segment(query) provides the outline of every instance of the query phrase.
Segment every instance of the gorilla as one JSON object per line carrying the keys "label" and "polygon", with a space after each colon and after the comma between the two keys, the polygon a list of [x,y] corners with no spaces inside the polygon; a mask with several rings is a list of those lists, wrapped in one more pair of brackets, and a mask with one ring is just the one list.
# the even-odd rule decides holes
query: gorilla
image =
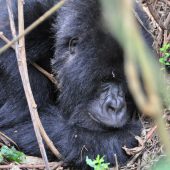
{"label": "gorilla", "polygon": [[[123,165],[128,161],[129,157],[122,148],[125,144],[129,148],[137,146],[136,135],[140,135],[141,129],[141,122],[132,114],[137,110],[128,88],[126,78],[124,72],[124,53],[122,48],[107,29],[102,19],[102,14],[99,0],[69,0],[51,17],[26,36],[26,49],[28,64],[29,76],[33,93],[37,104],[40,117],[44,127],[47,133],[64,158],[65,162],[80,169],[90,169],[85,163],[86,155],[93,160],[98,154],[104,156],[105,160],[111,165],[115,165],[114,154],[116,154],[119,164]],[[40,154],[33,128],[18,69],[14,50],[12,48],[0,55],[0,131],[7,135],[16,142],[21,150],[30,155],[39,156]],[[59,0],[30,0],[25,2],[24,8],[25,22],[25,27],[29,26],[31,23],[37,19]],[[9,23],[5,0],[0,0],[0,30],[7,38],[12,39]],[[50,73],[53,73],[59,84],[59,90],[41,73],[31,65],[31,62],[35,62]],[[17,18],[17,1],[13,0],[12,5],[16,27],[18,23]],[[51,161],[56,159],[47,148],[48,157]],[[0,47],[6,44],[0,39]],[[150,36],[144,30],[146,38]]]}

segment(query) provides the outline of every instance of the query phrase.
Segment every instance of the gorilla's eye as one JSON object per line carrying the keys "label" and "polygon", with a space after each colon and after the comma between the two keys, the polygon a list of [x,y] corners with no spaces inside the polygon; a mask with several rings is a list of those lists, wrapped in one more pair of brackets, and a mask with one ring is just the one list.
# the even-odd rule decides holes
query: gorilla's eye
{"label": "gorilla's eye", "polygon": [[75,51],[76,46],[78,43],[78,39],[79,38],[76,37],[72,38],[69,42],[69,50],[71,54],[74,54],[76,50]]}

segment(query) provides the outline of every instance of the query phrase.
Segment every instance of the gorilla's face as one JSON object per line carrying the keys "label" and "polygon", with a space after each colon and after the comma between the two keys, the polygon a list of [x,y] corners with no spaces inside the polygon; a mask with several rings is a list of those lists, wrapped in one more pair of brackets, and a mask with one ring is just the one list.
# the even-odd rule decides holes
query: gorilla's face
{"label": "gorilla's face", "polygon": [[[126,124],[129,117],[128,108],[125,100],[127,91],[123,68],[123,51],[117,42],[104,27],[98,2],[94,0],[89,0],[88,8],[84,7],[83,1],[75,1],[69,9],[69,3],[60,10],[58,17],[58,24],[56,37],[57,35],[57,47],[53,64],[54,71],[59,79],[61,93],[59,97],[60,105],[68,117],[69,117],[80,104],[81,108],[78,110],[84,114],[88,114],[90,118],[99,123],[109,127],[119,128]],[[67,15],[65,15],[65,7],[67,11]],[[63,19],[60,22],[60,18],[64,18],[65,18],[64,22]],[[93,9],[93,13],[89,12]]]}
{"label": "gorilla's face", "polygon": [[104,86],[99,94],[99,96],[97,99],[90,101],[88,107],[87,106],[88,113],[92,119],[104,125],[111,127],[118,128],[124,126],[127,121],[129,117],[127,113],[127,107],[125,99],[125,95],[121,85],[120,84],[112,83],[107,83],[109,84],[104,84]]}

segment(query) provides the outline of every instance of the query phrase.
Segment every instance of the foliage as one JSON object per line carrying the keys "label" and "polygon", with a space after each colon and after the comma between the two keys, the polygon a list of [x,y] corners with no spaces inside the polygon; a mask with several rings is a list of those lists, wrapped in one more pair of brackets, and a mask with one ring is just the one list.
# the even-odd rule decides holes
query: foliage
{"label": "foliage", "polygon": [[170,43],[166,43],[168,44],[164,44],[162,48],[160,48],[160,53],[161,51],[162,55],[159,60],[160,63],[166,66],[170,66]]}
{"label": "foliage", "polygon": [[109,167],[109,163],[105,163],[104,160],[104,156],[102,157],[99,156],[101,155],[97,155],[96,159],[94,160],[89,159],[87,155],[86,160],[86,164],[93,168],[95,169],[93,170],[108,170],[109,169],[108,165]]}
{"label": "foliage", "polygon": [[21,152],[16,150],[14,147],[10,148],[8,148],[8,147],[4,145],[4,146],[1,147],[0,152],[0,162],[1,164],[4,160],[5,159],[9,161],[13,161],[19,163],[23,162],[26,158],[25,154]]}

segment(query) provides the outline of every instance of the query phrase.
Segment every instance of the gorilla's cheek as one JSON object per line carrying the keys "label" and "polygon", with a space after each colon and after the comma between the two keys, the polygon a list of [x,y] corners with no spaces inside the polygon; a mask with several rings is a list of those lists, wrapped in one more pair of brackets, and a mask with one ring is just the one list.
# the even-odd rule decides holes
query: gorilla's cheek
{"label": "gorilla's cheek", "polygon": [[105,90],[100,93],[100,97],[90,102],[88,106],[88,113],[92,119],[108,127],[119,128],[125,125],[129,117],[127,110],[127,104],[126,106],[125,96],[121,86],[120,86],[116,84],[110,83]]}

